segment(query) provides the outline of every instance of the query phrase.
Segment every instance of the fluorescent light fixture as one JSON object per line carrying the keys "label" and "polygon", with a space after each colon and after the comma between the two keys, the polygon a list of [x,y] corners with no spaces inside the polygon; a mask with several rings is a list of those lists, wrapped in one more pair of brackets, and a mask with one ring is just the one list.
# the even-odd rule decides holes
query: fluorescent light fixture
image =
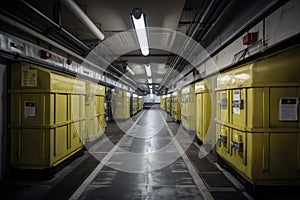
{"label": "fluorescent light fixture", "polygon": [[134,8],[132,11],[131,17],[133,22],[136,34],[141,51],[144,56],[150,55],[149,54],[149,49],[148,38],[146,29],[145,16],[141,8]]}
{"label": "fluorescent light fixture", "polygon": [[127,66],[126,66],[128,73],[129,71],[132,75],[136,75],[135,74],[132,70],[132,69]]}
{"label": "fluorescent light fixture", "polygon": [[152,79],[148,79],[148,83],[151,84],[152,84]]}
{"label": "fluorescent light fixture", "polygon": [[148,77],[151,77],[152,73],[151,72],[151,67],[149,63],[146,63],[145,66],[146,73]]}

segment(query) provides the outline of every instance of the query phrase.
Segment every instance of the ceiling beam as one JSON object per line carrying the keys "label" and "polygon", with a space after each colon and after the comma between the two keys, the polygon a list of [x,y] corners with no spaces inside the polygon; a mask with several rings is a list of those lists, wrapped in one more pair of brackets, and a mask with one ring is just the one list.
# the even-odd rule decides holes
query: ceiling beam
{"label": "ceiling beam", "polygon": [[[147,57],[147,58],[150,57],[174,57],[178,54],[149,54]],[[126,54],[119,57],[146,57],[141,54]]]}

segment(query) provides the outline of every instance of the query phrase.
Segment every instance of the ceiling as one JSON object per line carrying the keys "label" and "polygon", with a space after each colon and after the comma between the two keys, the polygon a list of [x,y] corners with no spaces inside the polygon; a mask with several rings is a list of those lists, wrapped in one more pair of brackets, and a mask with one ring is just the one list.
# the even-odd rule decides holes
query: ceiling
{"label": "ceiling", "polygon": [[[150,0],[152,1],[126,0],[121,1],[117,0],[104,1],[106,0],[76,0],[76,2],[103,33],[106,38],[100,45],[108,43],[107,45],[126,48],[120,53],[115,53],[120,56],[113,63],[113,67],[109,67],[109,71],[114,72],[115,67],[135,82],[141,91],[150,92],[148,78],[151,78],[154,92],[159,88],[161,83],[170,67],[169,61],[174,55],[166,50],[171,49],[175,38],[170,32],[165,33],[160,29],[164,28],[176,31],[184,30],[184,25],[180,24],[183,12],[186,12],[185,7],[185,0]],[[130,17],[133,7],[141,7],[146,16],[147,26],[152,28],[148,31],[150,51],[150,55],[145,57],[140,52],[135,35],[129,30],[133,28]],[[77,18],[66,6],[62,4],[62,24],[67,30],[75,35],[79,35],[83,41],[92,43],[96,41],[95,45],[99,44],[94,36],[79,20],[73,20]],[[147,63],[151,65],[152,77],[147,77],[144,65]],[[121,33],[127,32],[131,34],[127,34],[126,38],[118,40],[118,35],[122,37]],[[191,21],[187,15],[184,20]],[[123,70],[125,65],[130,70]],[[114,51],[113,46],[110,51]],[[123,74],[118,75],[123,77]]]}
{"label": "ceiling", "polygon": [[[122,0],[74,0],[77,4],[105,36],[105,40],[101,41],[81,22],[61,0],[10,0],[5,5],[1,5],[0,12],[5,15],[29,27],[38,32],[43,34],[85,58],[92,52],[107,60],[108,64],[105,68],[107,76],[121,81],[125,79],[128,85],[137,89],[137,92],[144,93],[149,93],[149,84],[144,65],[148,62],[151,66],[153,87],[153,92],[160,94],[167,92],[170,83],[184,71],[186,72],[188,62],[180,56],[184,48],[185,42],[182,38],[186,35],[192,38],[201,44],[208,45],[221,32],[220,27],[224,27],[231,22],[231,17],[234,18],[235,14],[244,11],[241,9],[232,11],[235,7],[232,5],[241,5],[240,0]],[[146,16],[148,31],[150,51],[149,56],[143,56],[139,48],[130,18],[130,14],[135,7],[141,7]],[[227,14],[225,23],[221,20],[225,12]],[[266,2],[270,0],[261,0]]]}

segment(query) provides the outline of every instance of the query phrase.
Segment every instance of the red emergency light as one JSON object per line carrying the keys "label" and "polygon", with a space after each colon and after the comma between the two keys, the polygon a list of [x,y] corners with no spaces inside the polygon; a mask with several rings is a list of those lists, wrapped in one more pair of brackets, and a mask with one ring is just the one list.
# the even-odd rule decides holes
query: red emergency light
{"label": "red emergency light", "polygon": [[43,59],[50,59],[52,55],[51,54],[51,53],[45,50],[40,50],[40,57]]}
{"label": "red emergency light", "polygon": [[252,33],[247,33],[243,38],[243,43],[244,45],[248,45],[253,43],[257,41],[258,37],[258,32],[250,32]]}

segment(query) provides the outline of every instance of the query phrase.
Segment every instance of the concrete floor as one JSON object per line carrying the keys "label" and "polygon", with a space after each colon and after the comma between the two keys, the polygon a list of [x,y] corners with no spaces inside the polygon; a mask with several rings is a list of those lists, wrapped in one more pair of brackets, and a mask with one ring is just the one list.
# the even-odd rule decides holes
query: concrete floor
{"label": "concrete floor", "polygon": [[199,147],[194,141],[194,135],[186,133],[179,124],[174,123],[168,114],[158,109],[142,110],[128,121],[117,122],[108,124],[105,135],[96,143],[88,148],[84,155],[77,158],[57,172],[53,178],[46,180],[30,177],[14,177],[0,182],[0,199],[79,199],[83,200],[88,199],[206,199],[252,199],[246,192],[244,186],[225,170],[218,166],[214,154],[210,153],[204,158],[199,159]]}
{"label": "concrete floor", "polygon": [[[144,112],[136,122],[133,127],[129,129],[117,145],[115,151],[107,155],[105,165],[102,169],[95,171],[97,175],[90,177],[90,181],[89,185],[81,190],[82,195],[74,196],[74,200],[78,198],[83,199],[160,199],[166,198],[169,199],[203,199],[203,195],[195,183],[189,171],[185,162],[175,144],[174,138],[169,132],[168,127],[163,115],[161,115],[160,111],[151,109]],[[103,152],[102,146],[101,146],[91,154],[95,154]],[[186,141],[192,143],[193,139],[186,135]]]}

